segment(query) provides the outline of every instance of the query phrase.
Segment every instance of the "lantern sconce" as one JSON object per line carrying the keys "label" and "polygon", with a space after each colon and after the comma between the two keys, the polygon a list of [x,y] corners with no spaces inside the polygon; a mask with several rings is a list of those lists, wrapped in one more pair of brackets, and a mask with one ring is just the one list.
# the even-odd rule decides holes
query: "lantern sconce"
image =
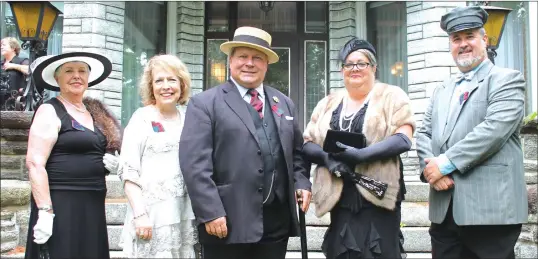
{"label": "lantern sconce", "polygon": [[496,50],[499,46],[500,41],[504,30],[508,15],[513,9],[490,6],[487,2],[482,7],[488,14],[488,18],[484,26],[485,31],[488,36],[488,45],[487,49],[488,57],[492,63],[494,63],[494,59],[497,55]]}
{"label": "lantern sconce", "polygon": [[270,11],[274,8],[274,4],[276,4],[272,1],[260,1],[259,4],[259,8],[267,14]]}
{"label": "lantern sconce", "polygon": [[[52,30],[57,18],[62,12],[49,2],[13,1],[15,2],[8,2],[10,6],[15,20],[15,24],[19,39],[23,41],[22,48],[29,50],[29,63],[31,64],[36,58],[37,53],[45,49],[45,44]],[[42,100],[42,97],[32,80],[32,76],[29,76],[29,79],[21,97],[18,97],[15,106],[15,110],[19,110],[34,111]]]}

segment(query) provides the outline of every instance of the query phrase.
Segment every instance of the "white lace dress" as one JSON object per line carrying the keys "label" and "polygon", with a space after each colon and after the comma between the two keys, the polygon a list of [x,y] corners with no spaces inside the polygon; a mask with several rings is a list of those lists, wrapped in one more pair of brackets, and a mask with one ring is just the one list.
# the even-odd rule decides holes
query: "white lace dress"
{"label": "white lace dress", "polygon": [[136,110],[125,129],[120,160],[119,178],[124,182],[128,180],[140,186],[144,203],[150,219],[153,223],[153,237],[149,240],[140,239],[136,236],[131,206],[127,205],[127,212],[121,237],[120,244],[126,256],[130,258],[196,258],[194,246],[197,242],[197,235],[194,225],[194,216],[181,171],[179,165],[178,149],[184,118],[184,113],[180,111],[180,120],[175,122],[162,121],[158,119],[157,112],[151,105]]}

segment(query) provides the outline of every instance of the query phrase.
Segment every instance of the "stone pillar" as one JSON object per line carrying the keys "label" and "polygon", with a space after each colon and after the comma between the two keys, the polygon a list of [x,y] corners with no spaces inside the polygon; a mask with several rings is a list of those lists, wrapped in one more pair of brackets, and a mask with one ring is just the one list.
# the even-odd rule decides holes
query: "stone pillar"
{"label": "stone pillar", "polygon": [[537,152],[538,134],[538,121],[534,120],[523,126],[521,130],[521,135],[524,154],[524,165],[527,184],[529,217],[527,224],[524,224],[515,251],[518,258],[538,258],[538,197],[537,193],[538,181],[538,156]]}
{"label": "stone pillar", "polygon": [[78,51],[84,51],[102,54],[111,59],[113,71],[110,76],[104,81],[98,85],[91,87],[85,94],[104,102],[119,119],[121,116],[122,81],[123,47],[124,23],[124,12],[125,2],[65,2],[64,9],[63,53]]}
{"label": "stone pillar", "polygon": [[25,246],[28,227],[29,206],[30,198],[30,186],[28,180],[27,170],[25,164],[25,158],[27,147],[28,131],[33,112],[16,112],[2,111],[0,117],[0,135],[2,140],[0,145],[1,155],[0,167],[1,173],[1,242],[0,253],[4,253],[13,249],[17,246]]}
{"label": "stone pillar", "polygon": [[191,85],[193,95],[202,91],[203,90],[204,52],[204,26],[205,2],[177,2],[177,55],[187,66],[191,75],[192,82]]}
{"label": "stone pillar", "polygon": [[347,41],[356,35],[356,10],[355,12],[356,3],[351,1],[347,1],[343,2],[329,2],[329,47],[330,53],[329,55],[330,63],[329,69],[330,75],[329,81],[330,93],[336,88],[342,88],[343,84],[340,69],[339,51]]}
{"label": "stone pillar", "polygon": [[[440,27],[440,20],[443,14],[458,6],[465,6],[467,2],[407,2],[407,20],[408,60],[408,94],[411,100],[412,109],[415,115],[417,126],[421,125],[422,117],[429,103],[429,99],[432,94],[434,89],[451,76],[451,74],[457,72],[453,59],[449,51],[449,43],[448,36]],[[407,154],[407,158],[403,158],[405,175],[419,175],[419,167],[415,145]]]}

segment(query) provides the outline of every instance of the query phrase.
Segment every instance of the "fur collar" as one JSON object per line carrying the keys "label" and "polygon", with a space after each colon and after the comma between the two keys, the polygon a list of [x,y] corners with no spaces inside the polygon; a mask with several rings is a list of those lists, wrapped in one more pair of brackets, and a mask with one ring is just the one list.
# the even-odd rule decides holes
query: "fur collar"
{"label": "fur collar", "polygon": [[[408,124],[412,126],[414,131],[415,125],[409,99],[405,92],[399,87],[376,82],[372,90],[364,121],[363,132],[369,145],[379,142],[394,134],[399,127]],[[398,158],[394,158],[356,165],[356,172],[388,184],[388,189],[383,199],[379,199],[360,186],[356,185],[363,197],[377,206],[392,210],[394,209],[400,187],[399,183],[400,177]],[[333,112],[348,93],[344,88],[322,99],[314,109],[311,119],[306,128],[303,136],[306,141],[311,141],[322,146],[327,132],[330,127],[330,120]],[[316,216],[320,217],[331,210],[340,198],[343,183],[341,179],[328,172],[326,168],[318,166],[315,170],[314,181],[312,189],[314,202],[316,206]]]}
{"label": "fur collar", "polygon": [[97,127],[105,136],[107,140],[106,153],[113,153],[116,151],[120,152],[122,139],[122,130],[118,121],[115,117],[105,106],[101,101],[88,97],[83,98],[83,102],[90,113],[94,119]]}

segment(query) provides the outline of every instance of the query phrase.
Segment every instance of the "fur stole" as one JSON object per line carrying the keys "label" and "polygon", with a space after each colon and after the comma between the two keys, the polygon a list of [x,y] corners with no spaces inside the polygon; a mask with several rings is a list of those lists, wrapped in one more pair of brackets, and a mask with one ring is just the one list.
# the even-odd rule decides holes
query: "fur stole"
{"label": "fur stole", "polygon": [[[377,143],[394,134],[399,127],[408,124],[415,130],[415,123],[407,94],[399,87],[376,82],[370,94],[369,105],[364,118],[363,133],[366,137],[367,145]],[[398,158],[394,157],[389,159],[360,164],[356,166],[354,171],[388,184],[388,188],[383,199],[379,199],[359,185],[355,185],[363,197],[377,206],[392,210],[394,209],[400,187],[399,183],[400,177]],[[314,174],[314,182],[312,187],[313,201],[315,205],[317,217],[321,217],[332,209],[340,198],[343,186],[342,180],[329,172],[326,167],[316,166]],[[347,90],[343,89],[335,92],[321,100],[314,109],[311,119],[306,128],[303,135],[305,141],[311,141],[322,146],[327,132],[330,128],[330,122],[333,112],[347,94]]]}
{"label": "fur stole", "polygon": [[107,140],[106,152],[112,154],[116,151],[120,152],[122,141],[122,130],[120,125],[118,121],[115,117],[105,106],[101,101],[88,97],[83,98],[83,102],[88,110],[92,116],[95,122],[96,127],[104,134]]}

